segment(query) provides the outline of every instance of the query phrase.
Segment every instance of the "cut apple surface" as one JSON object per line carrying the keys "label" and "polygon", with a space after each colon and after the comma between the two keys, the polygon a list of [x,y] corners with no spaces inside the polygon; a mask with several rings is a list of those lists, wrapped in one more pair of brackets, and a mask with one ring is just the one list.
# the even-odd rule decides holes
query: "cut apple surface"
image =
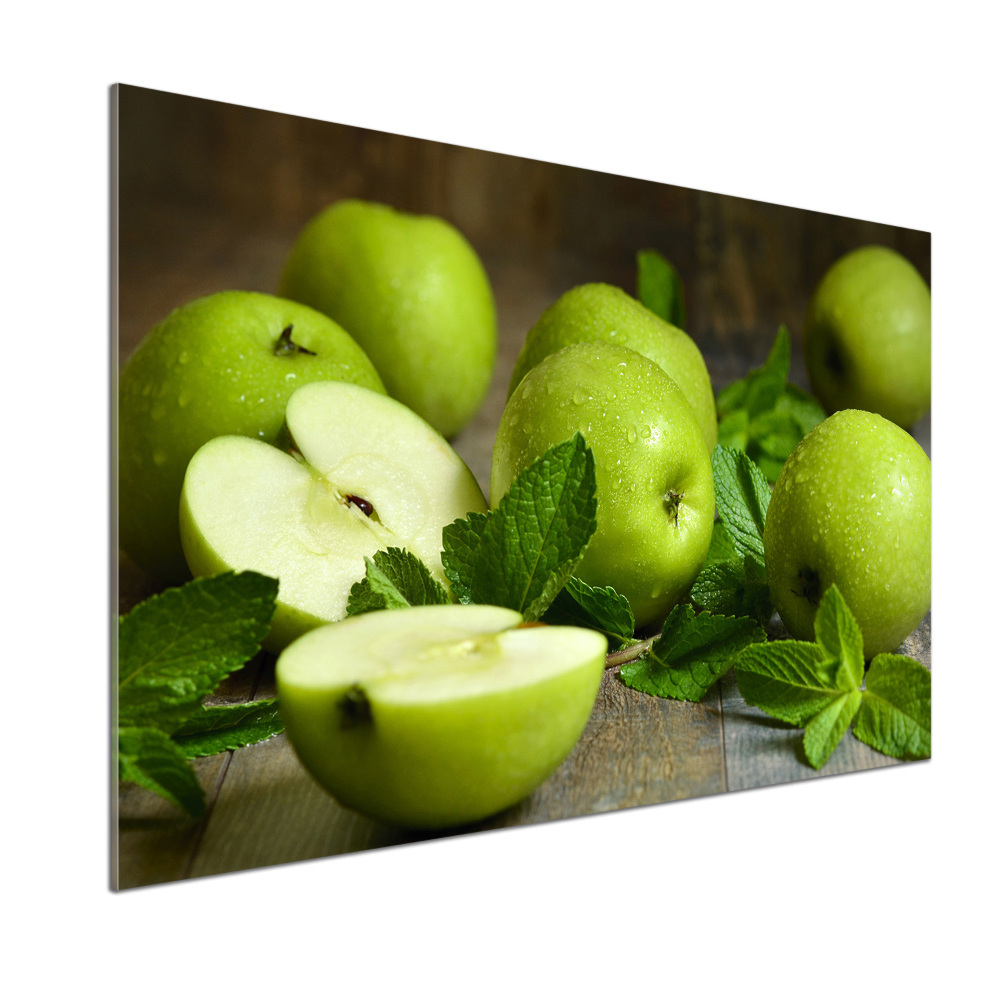
{"label": "cut apple surface", "polygon": [[181,498],[180,521],[184,554],[195,576],[250,569],[279,578],[278,605],[266,645],[276,651],[310,628],[344,618],[350,587],[365,575],[364,557],[393,546],[410,550],[447,587],[441,563],[441,528],[472,511],[486,511],[485,499],[470,470],[442,437],[403,404],[370,390],[345,383],[325,382],[303,386],[288,399],[284,439],[288,451],[251,438],[230,435],[211,440],[196,452],[188,467]]}
{"label": "cut apple surface", "polygon": [[589,718],[604,671],[607,640],[597,631],[565,626],[518,628],[523,618],[513,610],[485,605],[441,605],[372,612],[315,630],[295,641],[279,657],[276,668],[279,702],[287,735],[300,759],[316,780],[345,806],[391,824],[414,828],[441,828],[470,823],[493,814],[523,799],[552,773],[572,750]]}

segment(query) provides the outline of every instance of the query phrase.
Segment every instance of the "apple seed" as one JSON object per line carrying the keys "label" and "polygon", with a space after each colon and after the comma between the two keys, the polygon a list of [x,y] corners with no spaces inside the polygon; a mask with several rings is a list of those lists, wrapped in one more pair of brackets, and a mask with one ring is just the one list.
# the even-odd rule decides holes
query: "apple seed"
{"label": "apple seed", "polygon": [[356,495],[347,495],[346,499],[348,503],[354,505],[365,514],[365,516],[370,518],[374,512],[374,507],[370,502],[363,498]]}
{"label": "apple seed", "polygon": [[340,723],[341,729],[348,729],[371,724],[372,720],[371,705],[361,685],[356,684],[351,686],[337,704],[340,714]]}

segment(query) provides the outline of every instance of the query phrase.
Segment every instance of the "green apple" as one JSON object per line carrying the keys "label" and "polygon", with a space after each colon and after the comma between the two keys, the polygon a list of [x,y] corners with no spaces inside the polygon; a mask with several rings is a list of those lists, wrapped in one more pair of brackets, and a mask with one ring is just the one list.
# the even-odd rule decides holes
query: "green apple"
{"label": "green apple", "polygon": [[310,221],[297,238],[281,277],[278,293],[317,308],[343,325],[369,355],[384,381],[389,394],[405,403],[448,438],[459,432],[481,405],[491,381],[497,349],[496,316],[492,292],[485,270],[471,246],[455,228],[441,218],[408,214],[380,204],[351,200],[334,203]]}
{"label": "green apple", "polygon": [[658,364],[678,386],[693,409],[709,451],[713,450],[717,442],[717,425],[715,401],[710,379],[704,360],[696,344],[685,332],[666,322],[618,287],[600,283],[590,283],[571,289],[546,310],[528,333],[515,365],[509,387],[508,398],[527,372],[550,354],[573,343],[599,340],[630,348]]}
{"label": "green apple", "polygon": [[185,474],[180,507],[180,532],[187,561],[197,577],[233,570],[253,570],[279,578],[277,607],[266,646],[276,651],[311,628],[343,618],[352,584],[365,576],[365,557],[391,547],[405,548],[421,559],[447,589],[441,559],[442,527],[472,511],[485,512],[486,501],[470,470],[442,437],[402,403],[369,389],[345,383],[319,382],[300,387],[288,400],[284,438],[289,451],[246,436],[222,436],[204,444],[193,457]]}
{"label": "green apple", "polygon": [[927,413],[931,402],[931,297],[927,284],[911,263],[892,249],[870,245],[856,250],[837,260],[822,279],[809,304],[804,327],[804,353],[811,385],[827,412],[849,408],[873,411],[907,429]]}
{"label": "green apple", "polygon": [[578,741],[591,712],[605,667],[606,638],[592,630],[558,626],[518,628],[522,617],[514,610],[486,605],[442,605],[372,612],[312,631],[289,646],[277,660],[276,679],[282,718],[291,744],[310,774],[343,805],[385,822],[408,828],[443,828],[478,821],[520,801],[552,774]]}
{"label": "green apple", "polygon": [[178,530],[178,506],[185,469],[196,449],[220,434],[240,434],[271,442],[281,429],[287,400],[296,387],[317,380],[343,380],[384,392],[381,380],[361,348],[332,319],[306,306],[265,294],[227,290],[192,301],[174,311],[150,331],[124,365],[119,382],[118,445],[119,467],[118,493],[120,545],[144,570],[169,584],[189,577]]}
{"label": "green apple", "polygon": [[771,600],[788,630],[795,638],[812,640],[818,601],[829,585],[835,583],[862,629],[865,658],[893,650],[914,630],[929,609],[931,598],[931,466],[926,453],[909,434],[877,413],[842,409],[815,427],[799,444],[785,464],[774,487],[765,522],[764,549]]}
{"label": "green apple", "polygon": [[594,586],[611,586],[628,599],[639,626],[661,618],[689,590],[707,554],[714,519],[715,501],[710,459],[697,420],[682,392],[655,362],[627,348],[599,341],[573,344],[543,359],[525,375],[509,399],[500,422],[492,459],[490,490],[492,504],[496,506],[516,477],[550,447],[580,432],[595,455],[598,506],[597,528],[575,573]]}

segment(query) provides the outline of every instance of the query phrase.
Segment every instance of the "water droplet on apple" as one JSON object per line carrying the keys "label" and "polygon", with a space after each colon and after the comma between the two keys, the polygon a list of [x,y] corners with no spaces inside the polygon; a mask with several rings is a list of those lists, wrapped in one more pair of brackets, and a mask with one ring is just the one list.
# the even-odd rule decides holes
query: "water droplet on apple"
{"label": "water droplet on apple", "polygon": [[629,427],[627,434],[628,444],[634,444],[637,440],[637,436],[636,431],[634,427]]}
{"label": "water droplet on apple", "polygon": [[649,439],[652,433],[652,429],[651,426],[647,425],[643,428],[641,436],[645,439]]}

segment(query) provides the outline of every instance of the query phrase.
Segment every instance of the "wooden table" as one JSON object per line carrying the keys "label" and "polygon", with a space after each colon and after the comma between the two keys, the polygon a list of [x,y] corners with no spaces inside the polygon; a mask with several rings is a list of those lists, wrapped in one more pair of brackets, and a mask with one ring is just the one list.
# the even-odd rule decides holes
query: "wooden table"
{"label": "wooden table", "polygon": [[[469,830],[514,826],[896,764],[847,735],[821,772],[806,765],[801,748],[801,732],[744,705],[730,671],[699,705],[660,699],[625,688],[613,670],[607,671],[585,733],[567,760],[544,785],[519,805]],[[379,824],[340,807],[303,771],[284,735],[257,745],[193,762],[210,804],[205,818],[197,822],[137,785],[121,785],[118,805],[117,886],[126,888],[352,852],[426,837]],[[124,358],[147,329],[176,305],[204,293],[230,287],[272,290],[293,232],[262,233],[207,223],[203,213],[167,207],[145,213],[142,231],[122,230],[119,355]],[[500,355],[490,394],[482,410],[453,443],[486,491],[493,438],[502,411],[507,381],[525,332],[548,304],[585,274],[585,264],[567,257],[526,260],[499,253],[485,258],[497,298],[500,321]],[[232,702],[274,695],[273,658],[263,654],[225,682],[215,699]],[[706,354],[717,387],[762,361],[770,342],[757,336],[751,351]],[[121,555],[118,597],[122,613],[156,590],[158,586]],[[713,282],[693,281],[689,310],[704,330],[712,325]],[[930,667],[930,614],[902,649]],[[916,430],[929,451],[929,420]],[[800,356],[793,372],[803,386]]]}

